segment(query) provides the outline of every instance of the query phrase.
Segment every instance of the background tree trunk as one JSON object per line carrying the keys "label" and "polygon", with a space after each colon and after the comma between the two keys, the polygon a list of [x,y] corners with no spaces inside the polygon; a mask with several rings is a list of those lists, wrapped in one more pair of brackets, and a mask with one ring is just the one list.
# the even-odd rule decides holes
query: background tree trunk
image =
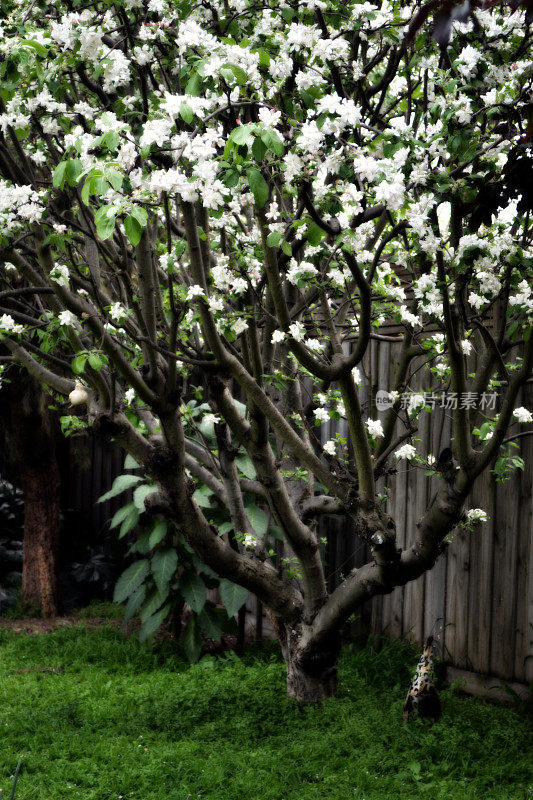
{"label": "background tree trunk", "polygon": [[19,477],[24,496],[23,569],[22,580],[22,601],[25,606],[46,616],[54,616],[60,611],[59,571],[60,477],[56,454],[56,422],[48,407],[48,399],[40,384],[27,374],[19,373],[11,376],[10,390],[12,433],[16,454]]}

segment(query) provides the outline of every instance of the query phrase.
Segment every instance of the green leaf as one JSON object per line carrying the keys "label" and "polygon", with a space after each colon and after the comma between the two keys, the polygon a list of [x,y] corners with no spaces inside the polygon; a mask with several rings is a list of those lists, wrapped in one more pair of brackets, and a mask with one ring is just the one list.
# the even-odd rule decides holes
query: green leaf
{"label": "green leaf", "polygon": [[142,642],[146,641],[152,637],[157,631],[168,615],[171,609],[170,603],[164,606],[163,608],[148,619],[142,624],[139,637]]}
{"label": "green leaf", "polygon": [[112,167],[108,167],[105,171],[105,176],[115,191],[119,191],[122,187],[124,176],[120,171]]}
{"label": "green leaf", "polygon": [[115,226],[115,213],[108,214],[109,206],[104,206],[97,211],[95,215],[95,222],[98,236],[103,240],[110,238],[113,234]]}
{"label": "green leaf", "polygon": [[68,161],[63,161],[58,164],[53,173],[53,186],[56,188],[62,188],[65,180],[65,175],[68,164]]}
{"label": "green leaf", "polygon": [[147,621],[155,612],[159,610],[166,601],[168,597],[168,588],[164,595],[157,591],[152,594],[142,609],[140,617],[143,623]]}
{"label": "green leaf", "polygon": [[117,477],[114,481],[111,489],[97,500],[98,503],[104,502],[120,494],[138,483],[142,480],[141,476],[125,474]]}
{"label": "green leaf", "polygon": [[225,607],[229,617],[233,617],[246,601],[249,591],[244,588],[225,579],[222,579],[219,586],[221,599]]}
{"label": "green leaf", "polygon": [[[157,487],[152,485],[143,485],[136,488],[133,495],[133,501],[136,507],[141,514],[146,510],[145,504],[145,500],[147,496],[153,493],[157,492]],[[139,477],[137,476],[129,476],[132,477]]]}
{"label": "green leaf", "polygon": [[114,592],[114,602],[123,602],[135,592],[144,581],[149,573],[149,561],[145,558],[129,566],[122,574],[118,580]]}
{"label": "green leaf", "polygon": [[97,209],[94,215],[94,219],[98,230],[105,231],[111,224],[114,228],[116,212],[119,208],[115,205],[106,204]]}
{"label": "green leaf", "polygon": [[126,519],[129,514],[135,507],[133,501],[121,507],[114,515],[111,521],[110,525],[110,529],[117,527]]}
{"label": "green leaf", "polygon": [[312,221],[308,223],[306,234],[306,237],[309,243],[313,246],[318,246],[322,240],[322,238],[326,235],[325,231],[313,222]]}
{"label": "green leaf", "polygon": [[254,167],[250,167],[246,171],[248,182],[251,190],[253,194],[256,205],[259,209],[265,205],[269,196],[269,190],[268,185],[260,171],[260,170]]}
{"label": "green leaf", "polygon": [[244,85],[247,80],[247,74],[243,68],[235,64],[231,63],[225,63],[219,71],[226,79],[231,80],[232,77],[234,77],[239,85]]}
{"label": "green leaf", "polygon": [[146,589],[145,585],[141,585],[133,594],[131,594],[126,605],[124,616],[123,624],[126,624],[135,614],[143,603],[146,593]]}
{"label": "green leaf", "polygon": [[199,573],[211,578],[219,580],[217,574],[200,559],[195,553],[191,551],[188,555],[190,560],[192,564]]}
{"label": "green leaf", "polygon": [[207,487],[202,486],[194,492],[193,497],[194,501],[202,508],[210,508],[212,505],[212,501],[210,500],[211,492]]}
{"label": "green leaf", "polygon": [[32,49],[39,55],[43,58],[47,56],[48,52],[46,48],[40,43],[34,40],[28,39],[21,41],[20,45],[28,47]]}
{"label": "green leaf", "polygon": [[208,638],[218,642],[221,638],[223,631],[222,621],[218,612],[223,610],[214,608],[211,604],[206,604],[199,614],[198,617],[198,621],[202,629]]}
{"label": "green leaf", "polygon": [[281,248],[283,252],[286,256],[291,257],[292,255],[292,250],[291,246],[287,241],[283,241],[281,245]]}
{"label": "green leaf", "polygon": [[129,454],[127,454],[125,458],[124,465],[124,469],[136,469],[140,468],[140,466],[138,462]]}
{"label": "green leaf", "polygon": [[237,455],[235,461],[238,468],[248,479],[253,480],[256,478],[256,472],[252,462],[248,455]]}
{"label": "green leaf", "polygon": [[131,215],[139,224],[143,229],[146,225],[148,220],[148,216],[147,212],[144,207],[135,205],[131,210]]}
{"label": "green leaf", "polygon": [[277,231],[273,231],[268,235],[267,240],[267,245],[270,247],[278,247],[283,239],[283,234]]}
{"label": "green leaf", "polygon": [[263,537],[265,535],[268,528],[269,520],[268,515],[260,508],[256,505],[252,505],[245,508],[248,518],[255,532],[259,537]]}
{"label": "green leaf", "polygon": [[257,137],[254,140],[252,147],[252,154],[258,163],[262,162],[266,153],[268,149],[267,147],[261,139]]}
{"label": "green leaf", "polygon": [[185,102],[181,104],[179,112],[180,116],[186,124],[191,124],[194,117],[194,113],[192,107],[187,103]]}
{"label": "green leaf", "polygon": [[119,539],[122,538],[136,526],[139,520],[140,515],[138,511],[132,503],[133,507],[130,511],[128,515],[124,520],[121,526],[119,533]]}
{"label": "green leaf", "polygon": [[175,573],[177,568],[178,558],[176,551],[171,548],[166,548],[157,551],[154,555],[151,561],[151,569],[157,587],[161,594],[165,593],[167,587]]}
{"label": "green leaf", "polygon": [[91,192],[91,186],[92,180],[88,178],[85,178],[81,192],[81,197],[84,204],[87,205],[89,204],[89,199]]}
{"label": "green leaf", "polygon": [[189,79],[186,85],[185,90],[185,94],[191,96],[196,97],[201,96],[202,92],[202,80],[199,74],[195,72]]}
{"label": "green leaf", "polygon": [[260,137],[265,146],[278,156],[283,156],[285,150],[283,142],[274,130],[268,128],[260,132]]}
{"label": "green leaf", "polygon": [[149,546],[151,550],[160,543],[165,537],[167,533],[167,521],[163,519],[164,520],[157,520],[154,525],[149,537]]}
{"label": "green leaf", "polygon": [[102,360],[100,356],[96,354],[91,354],[88,359],[89,364],[95,371],[99,371],[102,368],[103,364]]}
{"label": "green leaf", "polygon": [[249,123],[250,124],[241,125],[234,129],[230,134],[229,138],[236,144],[241,145],[245,144],[255,128],[255,124]]}
{"label": "green leaf", "polygon": [[193,612],[199,613],[204,607],[206,600],[206,587],[200,576],[192,572],[185,572],[180,576],[179,587],[181,592],[186,602]]}
{"label": "green leaf", "polygon": [[82,169],[81,161],[78,159],[68,159],[67,164],[64,176],[66,180],[69,184],[73,186],[77,185]]}
{"label": "green leaf", "polygon": [[75,374],[79,374],[83,373],[87,359],[87,354],[82,354],[75,357],[72,362],[72,369]]}
{"label": "green leaf", "polygon": [[124,221],[124,226],[126,234],[132,246],[136,247],[139,243],[141,239],[142,233],[142,228],[138,221],[132,216],[127,216]]}
{"label": "green leaf", "polygon": [[202,646],[202,641],[201,630],[195,617],[191,616],[184,631],[181,639],[181,643],[186,656],[190,663],[196,663],[199,658]]}
{"label": "green leaf", "polygon": [[239,172],[235,169],[231,169],[225,171],[222,178],[222,182],[228,189],[234,188],[238,184],[239,180]]}

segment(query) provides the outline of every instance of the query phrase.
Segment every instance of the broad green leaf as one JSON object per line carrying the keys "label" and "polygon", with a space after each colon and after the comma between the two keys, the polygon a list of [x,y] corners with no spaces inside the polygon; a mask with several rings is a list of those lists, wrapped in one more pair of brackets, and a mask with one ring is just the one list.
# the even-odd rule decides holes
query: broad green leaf
{"label": "broad green leaf", "polygon": [[141,585],[133,594],[131,594],[126,605],[124,616],[123,624],[126,624],[135,614],[143,603],[146,593],[146,589],[145,585]]}
{"label": "broad green leaf", "polygon": [[171,548],[166,548],[157,551],[154,555],[151,561],[151,569],[157,587],[161,594],[164,594],[168,585],[175,574],[178,562],[178,557],[176,551]]}
{"label": "broad green leaf", "polygon": [[112,167],[108,167],[105,172],[105,176],[115,191],[119,191],[122,187],[124,176],[120,171]]}
{"label": "broad green leaf", "polygon": [[68,183],[73,186],[77,185],[82,169],[81,161],[78,159],[68,159],[65,174],[65,178]]}
{"label": "broad green leaf", "polygon": [[232,77],[234,77],[239,85],[245,85],[247,78],[247,74],[243,68],[235,64],[231,63],[225,63],[220,70],[220,73],[227,79],[231,80]]}
{"label": "broad green leaf", "polygon": [[250,124],[241,125],[234,129],[230,134],[230,139],[236,144],[241,145],[245,144],[255,128],[255,124],[249,123]]}
{"label": "broad green leaf", "polygon": [[274,231],[268,234],[267,241],[267,245],[270,247],[278,247],[283,239],[283,234],[277,231]]}
{"label": "broad green leaf", "polygon": [[68,161],[61,161],[54,170],[53,175],[53,186],[56,188],[62,188],[65,180],[65,175],[68,163]]}
{"label": "broad green leaf", "polygon": [[306,234],[306,238],[312,246],[318,246],[322,240],[322,238],[326,235],[325,231],[313,222],[312,221],[308,223]]}
{"label": "broad green leaf", "polygon": [[126,519],[128,515],[135,507],[133,501],[121,507],[114,515],[111,521],[110,525],[110,529],[117,527]]}
{"label": "broad green leaf", "polygon": [[253,480],[256,478],[256,472],[252,462],[248,455],[237,455],[235,461],[238,468],[248,479]]}
{"label": "broad green leaf", "polygon": [[125,458],[124,465],[124,469],[136,469],[140,468],[140,466],[136,460],[129,454],[127,454]]}
{"label": "broad green leaf", "polygon": [[98,371],[102,368],[103,364],[102,360],[100,356],[96,354],[91,354],[88,359],[89,364],[94,371]]}
{"label": "broad green leaf", "polygon": [[75,374],[80,374],[84,371],[87,358],[87,354],[80,354],[73,359],[72,364],[72,369]]}
{"label": "broad green leaf", "polygon": [[185,572],[180,576],[179,587],[181,592],[186,602],[193,612],[199,613],[205,605],[206,599],[206,588],[204,583],[200,576],[192,572]]}
{"label": "broad green leaf", "polygon": [[142,233],[142,228],[138,221],[132,216],[127,216],[124,221],[124,227],[126,235],[132,246],[136,247],[139,243],[141,239]]}
{"label": "broad green leaf", "polygon": [[167,591],[163,594],[157,591],[153,593],[148,599],[141,611],[140,617],[142,623],[146,622],[156,611],[158,611],[167,600],[168,596],[168,587]]}
{"label": "broad green leaf", "polygon": [[269,196],[269,190],[268,185],[260,171],[260,170],[254,167],[250,167],[246,171],[248,182],[251,190],[253,194],[256,205],[259,209],[265,205]]}
{"label": "broad green leaf", "polygon": [[163,519],[164,520],[157,520],[154,525],[149,537],[149,546],[151,550],[160,543],[165,538],[167,531],[167,521]]}
{"label": "broad green leaf", "polygon": [[143,485],[136,488],[133,495],[133,501],[136,507],[141,514],[146,510],[145,501],[148,496],[153,493],[157,492],[157,487],[150,485]]}
{"label": "broad green leaf", "polygon": [[201,77],[195,72],[189,79],[186,85],[185,90],[185,94],[190,96],[197,97],[202,94],[202,87],[203,83]]}
{"label": "broad green leaf", "polygon": [[202,646],[202,641],[201,630],[195,617],[191,616],[184,631],[181,639],[181,643],[186,656],[190,663],[196,663],[199,658]]}
{"label": "broad green leaf", "polygon": [[104,502],[116,496],[133,487],[143,479],[141,476],[128,474],[124,474],[117,477],[114,481],[110,490],[99,498],[97,502]]}
{"label": "broad green leaf", "polygon": [[113,235],[115,224],[116,207],[107,205],[98,209],[94,217],[98,235],[103,240],[109,238]]}
{"label": "broad green leaf", "polygon": [[235,169],[231,169],[225,171],[222,178],[222,182],[228,189],[234,188],[238,184],[239,180],[239,172]]}
{"label": "broad green leaf", "polygon": [[193,497],[194,501],[202,508],[210,508],[212,505],[212,501],[210,500],[211,492],[206,486],[202,486],[194,492]]}
{"label": "broad green leaf", "polygon": [[143,479],[139,476],[126,474],[117,477],[114,481],[111,489],[97,500],[98,503],[104,502],[120,494],[138,483]]}
{"label": "broad green leaf", "polygon": [[222,621],[218,612],[223,610],[214,608],[211,604],[206,604],[198,616],[198,621],[202,629],[208,638],[218,642],[221,638],[223,631]]}
{"label": "broad green leaf", "polygon": [[249,593],[247,589],[231,582],[225,579],[222,579],[219,586],[221,598],[229,617],[233,617],[243,605],[245,602]]}
{"label": "broad green leaf", "polygon": [[274,153],[279,156],[283,155],[285,150],[283,142],[274,130],[268,128],[260,132],[260,137],[265,146]]}
{"label": "broad green leaf", "polygon": [[148,216],[146,211],[143,206],[133,205],[131,211],[131,216],[138,222],[140,226],[144,228],[147,224]]}
{"label": "broad green leaf", "polygon": [[171,604],[166,604],[163,608],[153,615],[142,624],[139,637],[142,642],[146,641],[152,637],[155,634],[171,611]]}
{"label": "broad green leaf", "polygon": [[218,579],[217,574],[208,566],[191,550],[189,554],[189,558],[192,564],[198,572],[206,576],[211,578]]}
{"label": "broad green leaf", "polygon": [[119,603],[123,602],[137,590],[144,581],[148,574],[150,568],[148,559],[143,559],[134,563],[124,571],[118,580],[114,592],[114,601]]}
{"label": "broad green leaf", "polygon": [[192,107],[187,103],[185,102],[181,104],[179,112],[180,116],[186,124],[191,124],[194,117],[194,113]]}
{"label": "broad green leaf", "polygon": [[255,532],[259,537],[263,537],[265,535],[268,528],[269,518],[267,514],[260,508],[256,505],[246,506],[245,509],[250,522]]}
{"label": "broad green leaf", "polygon": [[135,527],[139,521],[140,515],[137,509],[132,503],[133,506],[127,516],[122,523],[119,533],[119,539],[123,538],[123,537]]}
{"label": "broad green leaf", "polygon": [[40,43],[34,40],[27,39],[20,42],[21,45],[28,47],[32,49],[39,55],[43,58],[47,56],[48,52],[46,48]]}
{"label": "broad green leaf", "polygon": [[252,147],[252,154],[258,163],[262,162],[266,153],[268,149],[262,140],[257,136],[254,140]]}

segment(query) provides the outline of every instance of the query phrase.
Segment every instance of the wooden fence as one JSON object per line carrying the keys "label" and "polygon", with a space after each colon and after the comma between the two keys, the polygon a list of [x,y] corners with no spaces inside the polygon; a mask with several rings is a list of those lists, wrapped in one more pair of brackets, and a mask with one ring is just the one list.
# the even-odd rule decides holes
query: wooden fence
{"label": "wooden fence", "polygon": [[[437,635],[444,656],[452,668],[451,674],[470,680],[473,674],[490,676],[523,685],[533,680],[533,435],[515,439],[526,465],[524,471],[516,471],[508,482],[499,483],[489,473],[480,479],[468,501],[468,508],[480,507],[488,513],[489,520],[471,532],[458,529],[445,553],[430,572],[387,596],[375,598],[358,612],[352,633],[362,638],[370,632],[395,637],[406,636],[419,643],[431,632]],[[82,513],[84,523],[101,532],[120,501],[95,506],[95,499],[110,487],[114,477],[122,471],[123,458],[120,451],[89,440],[89,450],[72,470],[66,493],[70,506]],[[389,478],[390,492],[387,511],[395,518],[399,546],[406,549],[412,543],[416,524],[435,492],[436,480],[426,478],[423,469],[406,461],[399,461],[396,474]],[[366,547],[357,536],[349,520],[328,518],[322,522],[321,534],[327,539],[325,554],[327,579],[330,590],[354,567],[361,565],[368,559]],[[363,383],[360,393],[362,406],[381,419],[385,412],[376,412],[374,400],[377,390],[390,388],[390,378],[396,363],[397,343],[374,342],[362,367]],[[443,448],[450,445],[450,411],[436,407],[431,413],[422,413],[417,421],[420,453],[432,452],[437,458]],[[271,625],[254,596],[247,601],[247,622],[261,635],[269,635]],[[329,423],[320,431],[324,442],[336,433],[347,435],[343,423]],[[516,404],[533,410],[533,386],[530,382],[524,389]],[[416,391],[427,391],[427,376],[422,370],[409,387]],[[512,426],[509,436],[520,432],[518,426]]]}

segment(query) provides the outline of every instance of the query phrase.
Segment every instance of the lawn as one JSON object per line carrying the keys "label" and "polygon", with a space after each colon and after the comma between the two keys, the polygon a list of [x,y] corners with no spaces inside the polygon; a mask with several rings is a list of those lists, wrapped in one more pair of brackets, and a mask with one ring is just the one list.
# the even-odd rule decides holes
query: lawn
{"label": "lawn", "polygon": [[405,642],[380,650],[346,651],[340,666],[340,697],[320,707],[299,708],[284,696],[284,668],[273,646],[243,656],[207,657],[191,668],[172,653],[168,641],[149,649],[105,624],[101,630],[81,626],[32,635],[0,631],[0,785],[6,798],[18,757],[23,754],[23,766],[17,789],[17,800],[190,800],[195,797],[216,800],[422,800],[502,800],[532,797],[533,783],[527,712],[464,698],[452,690],[443,691],[443,720],[433,727],[417,720],[404,727],[401,710],[415,657]]}

